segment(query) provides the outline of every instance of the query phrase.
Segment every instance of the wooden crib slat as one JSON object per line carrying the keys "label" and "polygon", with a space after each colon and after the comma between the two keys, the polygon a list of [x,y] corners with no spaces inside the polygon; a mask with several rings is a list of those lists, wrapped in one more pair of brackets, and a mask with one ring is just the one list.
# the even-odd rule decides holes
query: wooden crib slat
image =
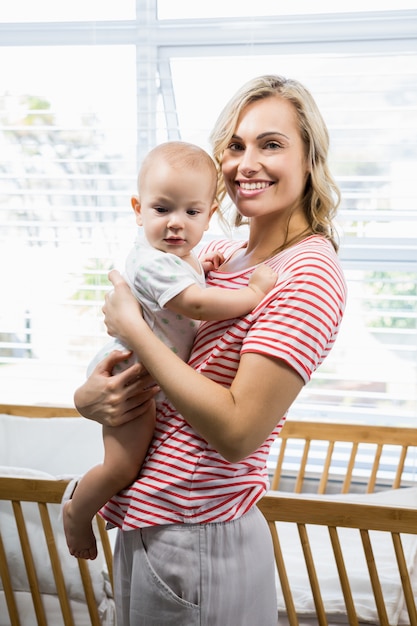
{"label": "wooden crib slat", "polygon": [[356,457],[358,449],[358,442],[353,442],[349,459],[345,477],[342,488],[341,493],[348,493],[350,488],[351,484]]}
{"label": "wooden crib slat", "polygon": [[55,541],[49,514],[46,503],[38,503],[39,512],[49,554],[53,574],[62,614],[65,626],[75,626],[73,617],[67,593],[61,565]]}
{"label": "wooden crib slat", "polygon": [[29,585],[31,591],[32,599],[37,620],[38,626],[47,626],[47,623],[45,611],[42,601],[35,567],[25,522],[20,501],[13,500],[12,505],[18,532]]}
{"label": "wooden crib slat", "polygon": [[320,494],[324,494],[326,490],[327,485],[329,476],[329,472],[333,455],[335,442],[330,440],[328,447],[326,457],[324,463],[321,477],[317,493]]}
{"label": "wooden crib slat", "polygon": [[410,624],[417,624],[417,612],[413,589],[412,589],[401,539],[400,533],[391,533],[393,543],[400,575],[404,596],[409,617]]}
{"label": "wooden crib slat", "polygon": [[368,483],[366,493],[372,493],[374,492],[376,480],[383,448],[383,444],[377,444],[371,471]]}
{"label": "wooden crib slat", "polygon": [[389,623],[384,599],[379,578],[369,534],[368,530],[361,529],[360,533],[369,573],[372,588],[375,600],[378,615],[381,626],[389,626]]}
{"label": "wooden crib slat", "polygon": [[297,524],[299,534],[309,579],[316,611],[319,626],[328,626],[326,614],[324,608],[322,597],[315,567],[308,535],[304,524]]}
{"label": "wooden crib slat", "polygon": [[97,515],[96,518],[97,525],[103,549],[105,559],[109,576],[110,583],[112,588],[113,588],[114,579],[113,574],[113,557],[110,543],[108,533],[106,530],[106,523],[100,515]]}
{"label": "wooden crib slat", "polygon": [[99,617],[98,608],[96,602],[90,574],[88,566],[87,561],[83,559],[77,559],[79,567],[81,577],[89,612],[91,622],[91,626],[101,626],[101,622]]}
{"label": "wooden crib slat", "polygon": [[295,493],[301,493],[304,480],[305,473],[308,459],[308,455],[310,447],[310,440],[306,440],[303,448],[303,452],[297,476],[297,478],[294,490]]}
{"label": "wooden crib slat", "polygon": [[284,560],[282,551],[277,530],[276,523],[273,521],[268,523],[272,538],[275,558],[282,591],[287,612],[289,626],[299,626],[298,618],[296,612]]}
{"label": "wooden crib slat", "polygon": [[10,573],[6,558],[6,554],[1,534],[0,531],[0,576],[2,581],[5,598],[12,626],[20,626],[21,624],[13,591]]}
{"label": "wooden crib slat", "polygon": [[401,452],[399,458],[395,477],[392,485],[394,489],[401,487],[401,481],[407,455],[408,449],[408,445],[403,445],[401,448]]}
{"label": "wooden crib slat", "polygon": [[280,446],[279,453],[273,477],[271,483],[271,490],[279,490],[279,483],[281,478],[282,472],[282,467],[285,456],[287,445],[287,439],[283,437],[280,441]]}
{"label": "wooden crib slat", "polygon": [[350,626],[358,626],[358,621],[354,604],[350,585],[345,564],[337,530],[337,528],[333,526],[329,526],[328,529],[336,564],[345,604]]}

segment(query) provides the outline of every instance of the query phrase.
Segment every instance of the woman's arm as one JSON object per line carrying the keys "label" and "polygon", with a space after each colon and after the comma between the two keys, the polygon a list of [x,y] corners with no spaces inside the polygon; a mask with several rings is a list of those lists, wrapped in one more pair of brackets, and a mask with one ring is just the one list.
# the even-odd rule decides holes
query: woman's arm
{"label": "woman's arm", "polygon": [[108,426],[117,426],[142,416],[149,409],[149,403],[154,402],[154,397],[160,389],[141,363],[136,363],[126,370],[114,375],[112,374],[114,366],[126,359],[126,353],[116,350],[98,364],[87,380],[75,391],[74,398],[75,405],[80,414],[87,418]]}
{"label": "woman's arm", "polygon": [[226,459],[232,462],[240,461],[258,448],[272,431],[278,421],[286,412],[300,391],[304,383],[297,373],[281,361],[254,353],[243,354],[234,381],[229,389],[199,374],[179,358],[154,335],[140,314],[140,309],[128,286],[117,271],[112,271],[109,276],[115,291],[108,293],[103,309],[109,334],[117,337],[129,345],[176,408],[197,432],[203,437]]}

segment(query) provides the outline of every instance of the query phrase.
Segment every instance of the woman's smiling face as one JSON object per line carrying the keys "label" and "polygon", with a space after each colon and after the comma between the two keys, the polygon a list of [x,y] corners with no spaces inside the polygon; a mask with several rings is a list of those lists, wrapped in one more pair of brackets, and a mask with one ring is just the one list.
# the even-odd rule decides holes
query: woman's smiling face
{"label": "woman's smiling face", "polygon": [[232,137],[223,154],[222,161],[222,169],[227,191],[240,213],[245,217],[250,218],[275,213],[288,214],[300,207],[308,174],[305,146],[301,138],[296,113],[292,103],[278,96],[271,96],[251,103],[243,109]]}

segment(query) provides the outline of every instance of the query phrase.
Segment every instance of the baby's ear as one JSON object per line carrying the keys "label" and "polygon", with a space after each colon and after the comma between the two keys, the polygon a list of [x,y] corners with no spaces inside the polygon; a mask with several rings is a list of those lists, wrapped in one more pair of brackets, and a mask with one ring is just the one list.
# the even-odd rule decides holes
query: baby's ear
{"label": "baby's ear", "polygon": [[209,223],[213,214],[217,211],[219,207],[217,202],[215,202],[211,207],[208,218],[207,223],[205,230],[208,230],[209,226]]}
{"label": "baby's ear", "polygon": [[209,217],[210,219],[213,215],[219,208],[218,202],[214,202],[210,210],[210,213]]}
{"label": "baby's ear", "polygon": [[141,207],[140,200],[138,196],[132,196],[131,199],[131,205],[136,215],[136,221],[139,226],[143,225],[142,224],[141,211]]}

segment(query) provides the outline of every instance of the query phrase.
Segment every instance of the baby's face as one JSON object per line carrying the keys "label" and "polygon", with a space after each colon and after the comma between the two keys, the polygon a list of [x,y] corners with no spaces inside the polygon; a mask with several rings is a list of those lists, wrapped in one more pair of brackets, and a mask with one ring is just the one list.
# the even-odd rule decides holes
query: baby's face
{"label": "baby's face", "polygon": [[160,163],[150,170],[142,184],[140,198],[134,206],[137,217],[137,223],[143,227],[145,235],[150,245],[164,252],[168,252],[184,258],[201,241],[204,231],[208,229],[210,218],[215,208],[213,200],[213,179],[204,168],[189,168],[185,171],[168,165],[164,163]]}

